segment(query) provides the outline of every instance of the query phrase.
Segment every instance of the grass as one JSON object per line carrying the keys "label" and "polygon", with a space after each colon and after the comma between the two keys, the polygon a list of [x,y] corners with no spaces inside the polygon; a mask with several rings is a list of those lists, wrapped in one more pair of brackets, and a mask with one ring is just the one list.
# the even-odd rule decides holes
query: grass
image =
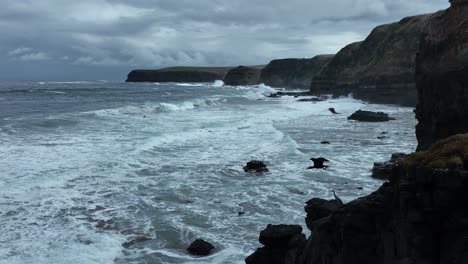
{"label": "grass", "polygon": [[425,166],[437,169],[442,169],[446,168],[450,165],[456,165],[456,167],[463,167],[464,162],[468,161],[468,134],[457,134],[459,135],[452,136],[446,139],[439,141],[432,146],[429,150],[417,152],[410,155],[402,161],[403,166],[407,167],[416,166]]}

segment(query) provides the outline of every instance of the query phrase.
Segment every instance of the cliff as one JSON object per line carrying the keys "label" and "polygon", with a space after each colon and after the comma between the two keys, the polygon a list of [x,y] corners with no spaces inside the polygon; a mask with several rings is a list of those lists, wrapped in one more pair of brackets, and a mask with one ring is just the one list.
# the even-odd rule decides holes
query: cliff
{"label": "cliff", "polygon": [[126,82],[212,82],[218,80],[223,80],[228,71],[232,69],[232,67],[172,67],[156,70],[134,70],[129,73]]}
{"label": "cliff", "polygon": [[261,71],[264,66],[248,67],[242,66],[238,67],[230,70],[225,77],[223,81],[225,85],[231,85],[235,86],[244,85],[255,85],[259,84],[259,79]]}
{"label": "cliff", "polygon": [[468,0],[451,0],[452,7],[447,10],[439,12],[432,16],[428,29],[424,34],[422,38],[420,50],[417,61],[417,68],[416,77],[419,94],[419,101],[416,111],[416,116],[419,122],[416,129],[416,133],[419,144],[418,149],[426,149],[435,141],[455,134],[468,132]]}
{"label": "cliff", "polygon": [[414,81],[415,67],[415,59],[419,46],[420,36],[428,21],[430,14],[404,18],[399,22],[376,27],[364,41],[351,44],[342,49],[320,73],[313,78],[310,86],[311,92],[342,93],[352,93],[358,98],[379,103],[392,103],[415,106],[417,101],[417,92]]}
{"label": "cliff", "polygon": [[297,88],[308,88],[312,80],[332,59],[334,55],[320,55],[310,59],[281,59],[272,61],[262,70],[259,83],[260,82],[272,87]]}

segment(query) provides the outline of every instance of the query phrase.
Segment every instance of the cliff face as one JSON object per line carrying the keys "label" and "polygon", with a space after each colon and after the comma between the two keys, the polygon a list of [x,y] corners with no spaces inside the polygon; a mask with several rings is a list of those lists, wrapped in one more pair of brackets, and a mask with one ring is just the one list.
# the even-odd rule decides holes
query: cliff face
{"label": "cliff face", "polygon": [[420,35],[427,23],[430,15],[422,15],[405,18],[399,22],[376,27],[364,41],[351,44],[342,49],[324,69],[312,80],[310,88],[312,92],[318,92],[345,93],[352,92],[356,97],[382,103],[395,103],[407,105],[415,105],[417,101],[417,93],[414,80],[415,59],[419,46]]}
{"label": "cliff face", "polygon": [[261,71],[261,68],[258,67],[256,68],[241,66],[238,67],[233,69],[228,72],[223,81],[225,85],[231,85],[235,86],[242,85],[254,85],[259,84],[259,79]]}
{"label": "cliff face", "polygon": [[310,59],[281,59],[272,61],[262,70],[259,83],[260,82],[272,87],[299,88],[308,88],[314,76],[316,76],[332,59],[334,55],[320,55]]}
{"label": "cliff face", "polygon": [[212,82],[218,80],[222,80],[227,73],[233,67],[173,67],[156,70],[134,70],[130,72],[126,81],[127,82]]}
{"label": "cliff face", "polygon": [[416,116],[419,121],[416,131],[419,144],[418,149],[426,149],[435,141],[457,133],[463,133],[468,132],[468,0],[451,0],[452,7],[447,10],[437,13],[432,16],[428,29],[422,36],[420,52],[417,59],[417,70],[416,77],[419,94],[419,101],[416,112]]}

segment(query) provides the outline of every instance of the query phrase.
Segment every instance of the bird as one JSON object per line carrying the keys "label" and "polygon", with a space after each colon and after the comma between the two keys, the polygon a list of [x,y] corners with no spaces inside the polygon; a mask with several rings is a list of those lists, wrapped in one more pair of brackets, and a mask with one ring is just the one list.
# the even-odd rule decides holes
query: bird
{"label": "bird", "polygon": [[328,162],[330,161],[322,157],[318,158],[313,158],[309,159],[314,163],[314,166],[309,167],[308,169],[324,169],[328,167],[327,165],[324,165],[324,162]]}
{"label": "bird", "polygon": [[337,196],[334,190],[332,190],[335,200],[339,206],[343,206],[344,204],[342,200]]}

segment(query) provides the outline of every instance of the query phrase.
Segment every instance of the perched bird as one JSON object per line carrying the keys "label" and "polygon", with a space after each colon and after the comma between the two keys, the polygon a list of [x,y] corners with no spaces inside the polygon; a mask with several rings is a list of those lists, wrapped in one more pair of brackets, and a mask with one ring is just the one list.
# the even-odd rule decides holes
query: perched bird
{"label": "perched bird", "polygon": [[337,196],[334,190],[332,190],[334,197],[339,206],[343,206],[344,204],[342,200]]}
{"label": "perched bird", "polygon": [[313,158],[309,159],[314,163],[314,166],[309,167],[308,169],[324,169],[328,167],[327,165],[324,165],[324,162],[328,162],[330,161],[322,157],[318,158]]}

